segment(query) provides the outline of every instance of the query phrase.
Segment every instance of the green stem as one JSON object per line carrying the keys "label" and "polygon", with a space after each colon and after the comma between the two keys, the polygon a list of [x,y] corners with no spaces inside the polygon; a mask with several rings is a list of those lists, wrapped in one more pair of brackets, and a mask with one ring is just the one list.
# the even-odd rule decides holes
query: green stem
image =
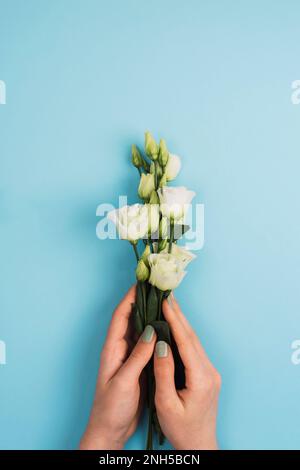
{"label": "green stem", "polygon": [[137,247],[137,244],[133,242],[134,243],[131,243],[133,247],[135,254],[137,262],[139,262],[139,255]]}
{"label": "green stem", "polygon": [[157,161],[155,161],[154,164],[154,173],[155,187],[156,191],[158,188],[158,180],[157,165]]}
{"label": "green stem", "polygon": [[174,235],[174,222],[172,221],[170,221],[170,235],[168,251],[169,255],[172,251],[172,246]]}
{"label": "green stem", "polygon": [[148,411],[148,430],[147,439],[146,450],[153,450],[153,420],[154,402],[153,391],[154,393],[153,386],[153,373],[152,369],[153,365],[152,360],[148,363],[147,367],[148,397],[149,408]]}
{"label": "green stem", "polygon": [[151,253],[155,252],[154,251],[153,248],[153,244],[151,239],[149,237],[148,241],[148,245],[149,243]]}

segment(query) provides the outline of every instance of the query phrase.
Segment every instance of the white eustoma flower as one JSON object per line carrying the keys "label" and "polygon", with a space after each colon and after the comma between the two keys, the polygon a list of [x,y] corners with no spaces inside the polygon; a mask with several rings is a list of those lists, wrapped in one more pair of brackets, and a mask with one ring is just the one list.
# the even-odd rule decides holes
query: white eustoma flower
{"label": "white eustoma flower", "polygon": [[186,213],[191,202],[195,195],[195,192],[191,191],[184,187],[163,187],[158,189],[158,193],[160,201],[160,208],[162,215],[170,219],[177,220],[182,219]]}
{"label": "white eustoma flower", "polygon": [[115,224],[121,239],[125,239],[134,242],[140,239],[147,237],[158,230],[159,222],[159,205],[141,204],[133,204],[135,205],[126,206],[109,212],[107,216],[109,220],[110,220]]}
{"label": "white eustoma flower", "polygon": [[179,172],[181,168],[181,162],[180,157],[174,154],[169,154],[168,162],[167,163],[165,168],[165,172],[167,181],[171,181],[175,179]]}
{"label": "white eustoma flower", "polygon": [[138,190],[139,197],[148,201],[151,195],[151,194],[155,189],[155,184],[154,175],[150,173],[148,174],[142,173],[140,179]]}
{"label": "white eustoma flower", "polygon": [[163,291],[172,290],[176,288],[179,285],[186,273],[184,270],[183,264],[172,254],[153,254],[149,255],[148,259],[151,271],[150,274],[149,283]]}
{"label": "white eustoma flower", "polygon": [[[196,255],[187,250],[185,247],[172,243],[172,249],[171,254],[176,257],[181,264],[182,264],[183,268],[187,268],[186,267],[192,260],[196,258]],[[159,253],[168,253],[168,246],[166,246],[166,248]]]}

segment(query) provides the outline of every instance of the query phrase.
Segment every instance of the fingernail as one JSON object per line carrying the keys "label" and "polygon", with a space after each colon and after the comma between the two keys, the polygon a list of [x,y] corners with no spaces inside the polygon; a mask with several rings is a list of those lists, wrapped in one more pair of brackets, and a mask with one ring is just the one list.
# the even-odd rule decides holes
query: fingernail
{"label": "fingernail", "polygon": [[168,344],[164,341],[158,341],[156,344],[155,350],[157,357],[162,358],[164,358],[168,356]]}
{"label": "fingernail", "polygon": [[144,331],[142,335],[142,341],[146,343],[150,343],[152,340],[154,333],[154,329],[151,325],[147,325],[144,330]]}

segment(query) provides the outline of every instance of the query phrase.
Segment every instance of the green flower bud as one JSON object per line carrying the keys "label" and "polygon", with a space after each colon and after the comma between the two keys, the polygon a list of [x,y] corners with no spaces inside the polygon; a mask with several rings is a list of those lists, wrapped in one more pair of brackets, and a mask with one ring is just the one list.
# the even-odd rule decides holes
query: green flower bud
{"label": "green flower bud", "polygon": [[151,250],[149,245],[146,245],[145,249],[141,257],[141,259],[145,264],[149,269],[149,264],[148,257],[151,253]]}
{"label": "green flower bud", "polygon": [[163,168],[167,165],[169,157],[169,153],[167,148],[166,143],[164,139],[162,139],[160,140],[159,149],[159,155],[158,159],[160,164]]}
{"label": "green flower bud", "polygon": [[159,198],[156,191],[154,191],[156,190],[152,191],[149,202],[151,204],[159,204]]}
{"label": "green flower bud", "polygon": [[159,226],[159,237],[162,239],[166,239],[168,234],[168,227],[169,223],[167,217],[162,217]]}
{"label": "green flower bud", "polygon": [[155,160],[158,158],[158,154],[159,150],[158,146],[150,132],[146,132],[145,135],[145,151],[149,158],[154,161]]}
{"label": "green flower bud", "polygon": [[133,144],[132,147],[132,164],[137,168],[139,168],[143,166],[143,160],[141,155],[139,151],[136,146],[136,145]]}
{"label": "green flower bud", "polygon": [[155,186],[154,175],[150,173],[148,174],[144,174],[144,172],[141,176],[138,191],[139,197],[143,199],[148,201],[149,200],[152,193],[155,190]]}
{"label": "green flower bud", "polygon": [[137,266],[136,271],[136,277],[138,281],[145,282],[149,277],[149,269],[146,265],[142,259],[140,259]]}
{"label": "green flower bud", "polygon": [[171,181],[175,179],[179,172],[181,167],[181,160],[179,156],[173,154],[169,154],[169,158],[166,166],[164,169],[164,171],[166,175],[167,181]]}

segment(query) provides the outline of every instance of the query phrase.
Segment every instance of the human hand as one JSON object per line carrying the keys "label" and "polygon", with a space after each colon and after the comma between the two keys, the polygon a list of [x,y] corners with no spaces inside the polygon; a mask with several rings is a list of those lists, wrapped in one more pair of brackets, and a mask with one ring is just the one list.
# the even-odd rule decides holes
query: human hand
{"label": "human hand", "polygon": [[163,307],[164,316],[169,325],[176,343],[185,368],[186,382],[186,389],[176,391],[174,377],[174,362],[171,349],[164,341],[157,341],[154,358],[154,370],[156,385],[155,403],[158,419],[163,432],[175,449],[180,450],[217,450],[216,425],[218,397],[221,385],[221,379],[219,374],[208,359],[195,333],[192,329],[172,295],[169,302],[164,300]]}
{"label": "human hand", "polygon": [[122,449],[126,440],[135,432],[141,409],[141,373],[153,354],[156,339],[156,335],[152,326],[148,325],[141,337],[132,350],[132,334],[130,322],[131,304],[135,302],[135,285],[128,292],[114,312],[105,343],[101,355],[100,366],[94,402],[89,422],[80,444],[80,449]]}

